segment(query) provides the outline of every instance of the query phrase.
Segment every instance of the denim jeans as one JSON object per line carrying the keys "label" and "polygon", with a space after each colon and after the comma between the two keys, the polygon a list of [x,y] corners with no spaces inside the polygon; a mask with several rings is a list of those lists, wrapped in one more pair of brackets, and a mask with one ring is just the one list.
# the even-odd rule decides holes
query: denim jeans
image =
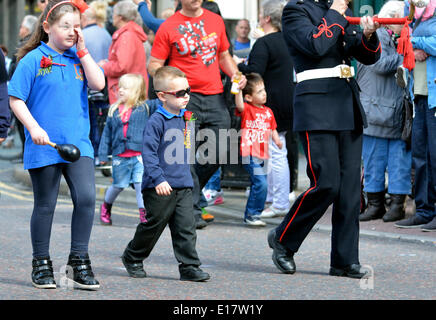
{"label": "denim jeans", "polygon": [[416,214],[430,221],[436,214],[435,208],[436,196],[435,188],[436,176],[436,109],[428,109],[427,96],[415,96],[415,112],[412,129],[412,159],[415,170],[415,194]]}
{"label": "denim jeans", "polygon": [[207,183],[204,188],[209,190],[213,190],[220,191],[221,189],[221,179],[220,181],[221,173],[221,166],[211,177]]}
{"label": "denim jeans", "polygon": [[411,151],[406,149],[406,143],[399,139],[387,139],[364,135],[363,140],[362,156],[364,165],[364,191],[372,193],[380,192],[385,190],[385,172],[388,171],[388,192],[391,194],[410,194],[411,190]]}
{"label": "denim jeans", "polygon": [[244,168],[250,175],[251,184],[249,197],[248,198],[244,215],[244,219],[250,216],[260,215],[264,209],[268,188],[267,180],[266,165],[265,161],[261,159],[255,158],[250,156],[249,161],[245,158],[242,163]]}

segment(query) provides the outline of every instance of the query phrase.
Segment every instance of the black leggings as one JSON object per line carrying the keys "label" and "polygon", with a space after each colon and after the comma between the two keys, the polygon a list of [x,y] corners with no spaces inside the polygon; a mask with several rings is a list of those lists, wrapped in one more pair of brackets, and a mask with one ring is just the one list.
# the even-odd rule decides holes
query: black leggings
{"label": "black leggings", "polygon": [[73,203],[73,210],[71,226],[71,249],[70,253],[79,254],[83,254],[88,252],[88,245],[92,228],[95,209],[95,177],[93,160],[88,157],[82,157],[74,163],[62,163],[29,170],[32,182],[34,195],[34,207],[31,219],[31,236],[33,251],[33,257],[37,258],[49,256],[49,245],[53,218],[56,205],[61,177],[63,175],[69,187]]}

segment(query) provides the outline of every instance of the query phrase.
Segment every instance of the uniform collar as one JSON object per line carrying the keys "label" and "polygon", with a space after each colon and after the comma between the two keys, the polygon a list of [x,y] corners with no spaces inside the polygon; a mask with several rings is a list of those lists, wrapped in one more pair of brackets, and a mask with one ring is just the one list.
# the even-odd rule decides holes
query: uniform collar
{"label": "uniform collar", "polygon": [[179,114],[177,115],[174,114],[167,111],[161,104],[156,111],[157,112],[163,115],[165,118],[170,119],[174,118],[175,117],[179,117],[179,118],[183,117],[184,113],[185,113],[186,109],[181,109]]}
{"label": "uniform collar", "polygon": [[[41,44],[39,48],[45,56],[52,56],[53,58],[61,54],[56,51],[50,47],[45,43],[41,41]],[[74,58],[76,55],[76,49],[73,47],[64,52],[63,55],[69,57]]]}

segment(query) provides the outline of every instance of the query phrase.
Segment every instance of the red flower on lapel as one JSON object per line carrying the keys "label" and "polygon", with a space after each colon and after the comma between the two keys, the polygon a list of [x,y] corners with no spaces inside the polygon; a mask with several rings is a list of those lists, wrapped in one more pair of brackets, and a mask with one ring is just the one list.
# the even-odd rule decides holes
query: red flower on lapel
{"label": "red flower on lapel", "polygon": [[43,68],[48,68],[52,66],[52,65],[65,66],[67,66],[64,64],[54,63],[51,58],[51,56],[48,57],[42,56],[42,58],[40,62],[40,67]]}
{"label": "red flower on lapel", "polygon": [[187,121],[187,122],[192,120],[193,112],[186,110],[184,113],[184,120]]}

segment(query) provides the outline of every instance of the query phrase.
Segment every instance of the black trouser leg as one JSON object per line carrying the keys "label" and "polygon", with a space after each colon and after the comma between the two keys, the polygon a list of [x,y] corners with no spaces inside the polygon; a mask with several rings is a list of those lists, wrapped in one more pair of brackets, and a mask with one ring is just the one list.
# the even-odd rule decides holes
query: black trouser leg
{"label": "black trouser leg", "polygon": [[361,133],[345,132],[300,132],[300,140],[303,145],[307,161],[307,172],[311,182],[310,188],[302,193],[277,229],[277,235],[280,242],[293,252],[297,252],[301,244],[315,224],[322,216],[330,205],[334,202],[333,215],[332,250],[332,266],[341,267],[346,261],[347,264],[357,263],[358,221],[360,198],[360,171]]}
{"label": "black trouser leg", "polygon": [[280,242],[286,247],[293,252],[297,252],[301,244],[314,225],[321,217],[336,198],[339,190],[340,176],[337,135],[333,133],[323,132],[300,132],[300,139],[303,146],[307,161],[307,174],[311,181],[310,188],[301,194],[296,201],[277,229],[277,235]]}
{"label": "black trouser leg", "polygon": [[362,149],[362,134],[354,131],[350,132],[342,132],[339,138],[340,146],[339,150],[340,158],[340,164],[341,180],[338,198],[334,201],[332,216],[332,230],[331,267],[340,268],[359,263],[358,254],[359,230],[360,198],[361,151]]}
{"label": "black trouser leg", "polygon": [[192,197],[191,190],[187,189],[176,189],[168,196],[159,196],[154,189],[144,189],[143,192],[144,203],[147,211],[147,222],[138,224],[134,237],[129,243],[124,253],[125,258],[129,261],[134,262],[142,261],[149,256],[151,252],[161,235],[167,224],[169,225],[173,239],[173,246],[177,260],[182,264],[191,265],[200,265],[195,249],[196,238],[194,218],[192,212]]}
{"label": "black trouser leg", "polygon": [[177,260],[181,265],[182,268],[189,265],[198,266],[201,264],[196,250],[196,241],[197,237],[196,232],[196,226],[194,217],[192,214],[192,189],[181,189],[177,191],[176,197],[177,204],[174,213],[169,220],[169,226],[171,233],[173,247],[175,256]]}

